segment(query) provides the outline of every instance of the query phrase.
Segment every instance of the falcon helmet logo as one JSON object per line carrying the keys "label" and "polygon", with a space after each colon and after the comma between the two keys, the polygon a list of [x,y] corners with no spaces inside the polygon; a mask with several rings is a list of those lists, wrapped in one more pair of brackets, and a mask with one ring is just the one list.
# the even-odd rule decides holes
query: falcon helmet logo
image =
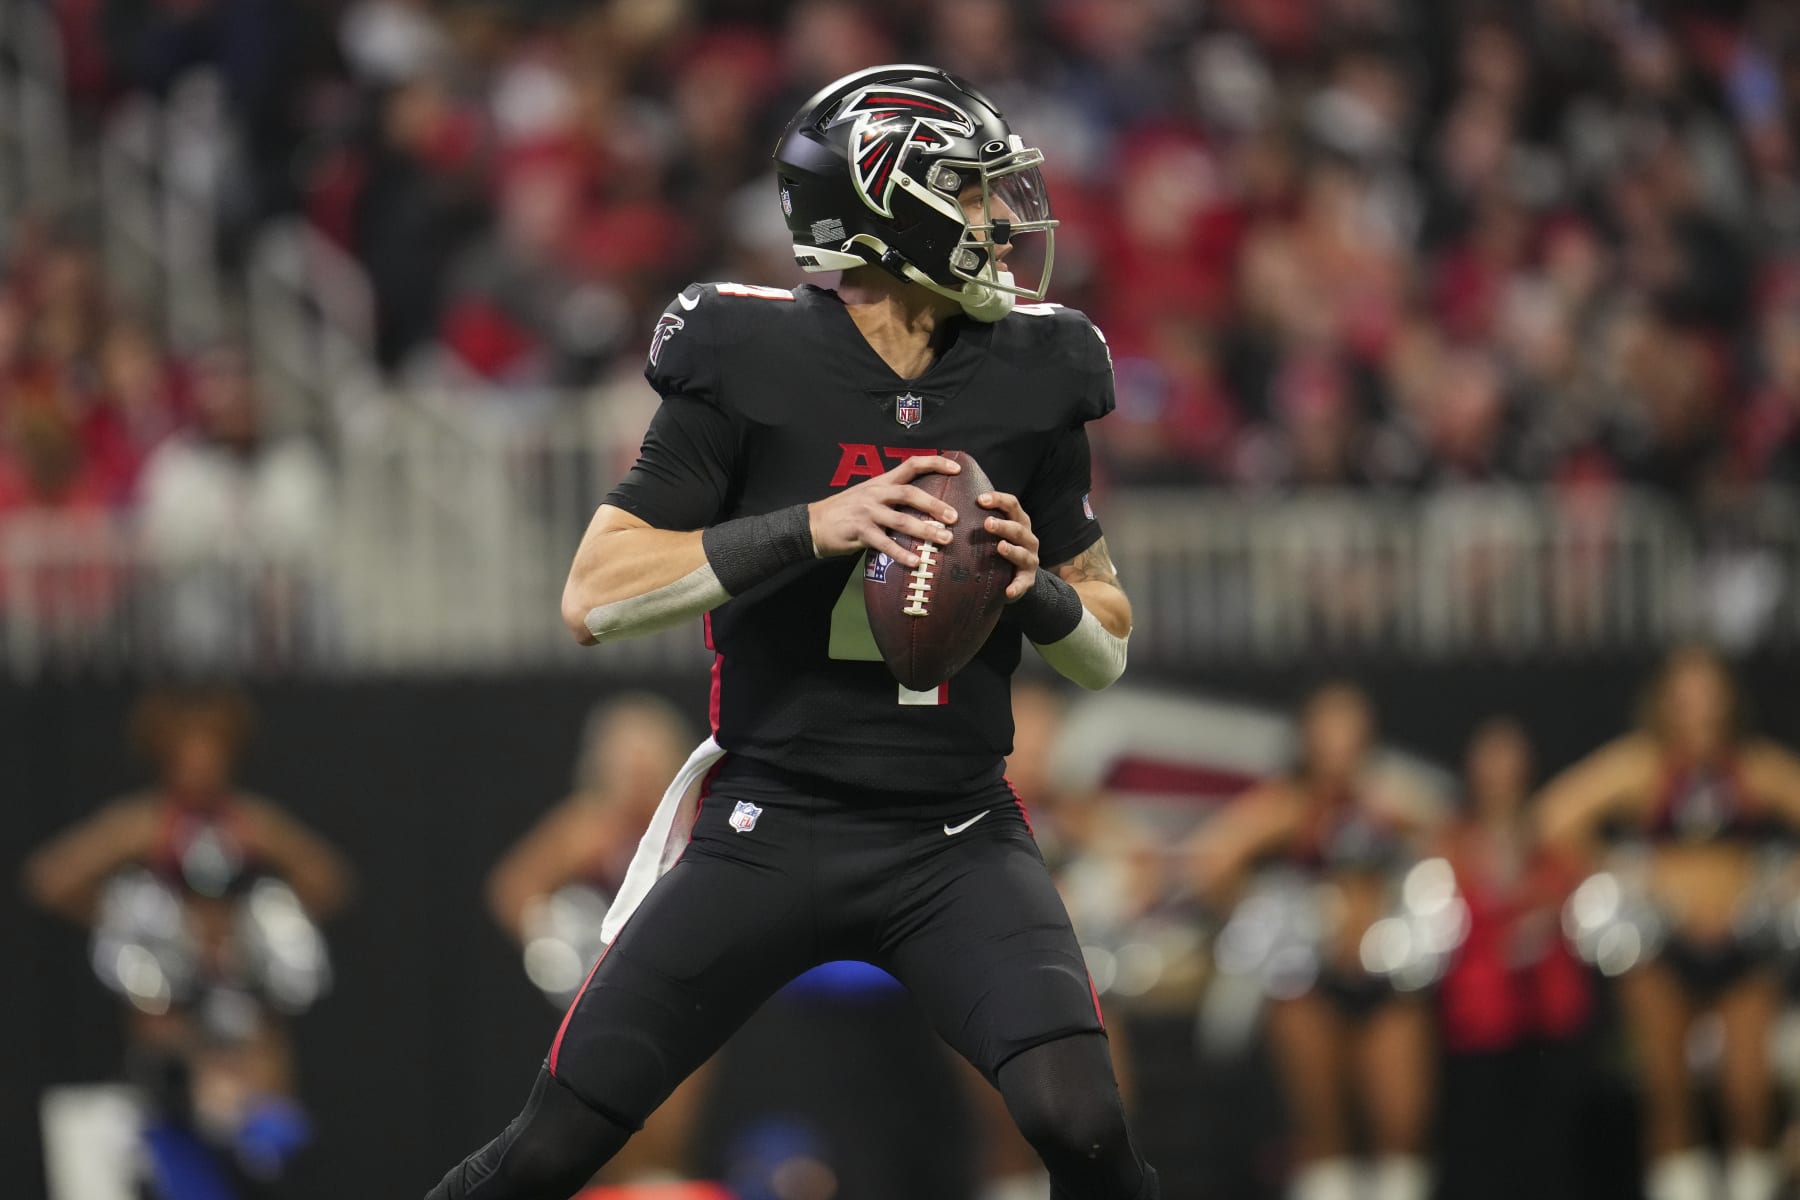
{"label": "falcon helmet logo", "polygon": [[731,827],[739,833],[748,833],[754,829],[763,809],[748,801],[738,801],[728,820]]}
{"label": "falcon helmet logo", "polygon": [[837,112],[832,123],[854,120],[848,144],[852,178],[857,192],[869,208],[884,218],[893,219],[891,203],[895,176],[912,153],[941,154],[950,148],[953,137],[971,137],[977,129],[974,119],[959,107],[932,95],[902,87],[876,86],[854,95]]}
{"label": "falcon helmet logo", "polygon": [[902,426],[909,429],[919,424],[923,415],[923,401],[919,396],[908,393],[896,397],[895,419]]}
{"label": "falcon helmet logo", "polygon": [[661,351],[665,343],[677,332],[685,327],[685,321],[681,316],[671,313],[663,313],[656,325],[647,359],[652,367],[658,365]]}

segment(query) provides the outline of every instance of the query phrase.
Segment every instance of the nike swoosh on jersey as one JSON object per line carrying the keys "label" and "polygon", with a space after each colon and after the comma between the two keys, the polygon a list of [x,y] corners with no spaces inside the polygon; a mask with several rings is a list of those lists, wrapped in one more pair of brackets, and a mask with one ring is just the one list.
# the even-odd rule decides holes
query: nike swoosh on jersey
{"label": "nike swoosh on jersey", "polygon": [[690,301],[685,292],[677,293],[677,298],[682,307],[686,311],[692,311],[698,307],[700,300],[699,295]]}
{"label": "nike swoosh on jersey", "polygon": [[953,836],[967,830],[986,815],[989,810],[985,810],[962,823],[955,826],[944,824],[944,833],[948,836]]}

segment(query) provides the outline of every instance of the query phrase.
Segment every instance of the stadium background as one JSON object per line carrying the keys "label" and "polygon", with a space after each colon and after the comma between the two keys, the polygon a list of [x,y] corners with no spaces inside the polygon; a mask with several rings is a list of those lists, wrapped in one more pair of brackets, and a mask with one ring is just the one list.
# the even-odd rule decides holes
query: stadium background
{"label": "stadium background", "polygon": [[[13,865],[51,833],[144,777],[122,746],[126,710],[146,685],[193,676],[244,683],[263,713],[244,776],[345,849],[363,878],[355,908],[329,928],[338,990],[298,1024],[303,1095],[319,1121],[330,1186],[347,1194],[410,1194],[508,1114],[555,1021],[480,906],[481,880],[503,847],[565,790],[582,718],[593,701],[632,686],[667,693],[700,724],[706,659],[695,630],[587,656],[568,646],[554,609],[568,555],[596,497],[627,461],[654,401],[637,375],[649,323],[690,278],[792,283],[765,158],[780,120],[818,84],[874,61],[934,61],[977,80],[1046,154],[1061,239],[1053,298],[1087,310],[1108,334],[1118,368],[1119,411],[1096,431],[1097,505],[1140,614],[1131,683],[1287,709],[1308,681],[1345,672],[1369,686],[1391,741],[1452,769],[1478,720],[1504,711],[1522,718],[1551,770],[1626,727],[1638,684],[1667,645],[1698,634],[1734,652],[1767,731],[1800,743],[1800,522],[1800,15],[1782,3],[1436,3],[1419,0],[894,0],[890,4],[539,0],[2,0],[0,11],[0,797],[0,862]],[[13,974],[0,1002],[0,1158],[37,1172],[36,1106],[44,1085],[114,1073],[122,1036],[76,931],[23,908],[9,889],[0,928]],[[1146,1137],[1175,1178],[1241,1195],[1270,1174],[1231,1139],[1230,1082],[1189,1066],[1145,1087]],[[1181,1050],[1193,1016],[1146,1027]]]}

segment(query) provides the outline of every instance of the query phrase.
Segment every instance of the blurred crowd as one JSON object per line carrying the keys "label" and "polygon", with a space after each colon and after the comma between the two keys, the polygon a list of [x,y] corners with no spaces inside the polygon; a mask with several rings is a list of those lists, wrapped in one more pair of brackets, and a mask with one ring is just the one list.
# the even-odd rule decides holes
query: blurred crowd
{"label": "blurred crowd", "polygon": [[[77,513],[140,506],[171,535],[206,542],[220,537],[228,507],[245,507],[266,515],[275,540],[295,541],[316,510],[321,464],[307,461],[299,442],[270,435],[255,386],[248,348],[231,339],[178,351],[162,343],[150,314],[119,303],[109,292],[93,240],[72,228],[27,218],[11,234],[0,285],[0,514],[38,509]],[[234,459],[253,476],[247,501],[217,494],[219,483],[203,478]],[[274,529],[287,524],[286,539]]]}
{"label": "blurred crowd", "polygon": [[1778,0],[1538,0],[1524,5],[1406,0],[1058,0],[1035,5],[1006,0],[592,0],[311,0],[293,5],[257,0],[56,0],[75,100],[95,117],[126,91],[164,92],[196,66],[219,70],[240,140],[224,253],[270,215],[299,212],[356,256],[373,281],[382,365],[403,377],[574,385],[635,368],[649,317],[692,277],[795,282],[766,158],[785,116],[823,82],[884,59],[938,62],[990,91],[1029,140],[1043,146],[1062,232],[1055,297],[1090,312],[1108,333],[1119,369],[1120,413],[1105,425],[1102,467],[1116,481],[1424,487],[1457,481],[1629,479],[1694,501],[1759,480],[1800,481],[1800,18]]}
{"label": "blurred crowd", "polygon": [[[0,629],[17,617],[47,655],[91,639],[132,602],[164,626],[170,646],[200,667],[227,654],[241,662],[263,657],[240,643],[251,637],[288,639],[302,617],[307,574],[329,525],[330,475],[313,441],[273,433],[256,388],[254,366],[244,345],[227,339],[178,354],[162,343],[149,313],[133,311],[109,294],[95,246],[80,232],[27,218],[15,231],[0,276]],[[126,510],[137,516],[134,541],[120,539],[110,518]],[[132,572],[139,559],[155,568]]]}
{"label": "blurred crowd", "polygon": [[[1110,338],[1119,409],[1094,429],[1096,486],[1175,484],[1271,495],[1323,488],[1435,496],[1433,529],[1496,541],[1447,582],[1477,615],[1539,585],[1520,558],[1545,520],[1537,510],[1455,507],[1453,485],[1523,481],[1557,496],[1556,605],[1612,612],[1607,584],[1659,610],[1685,602],[1712,634],[1749,644],[1790,600],[1791,505],[1800,479],[1800,14],[1777,0],[1539,0],[1526,4],[1405,0],[893,0],[535,0],[40,0],[62,31],[72,127],[88,144],[134,99],[173,100],[197,72],[210,72],[224,101],[214,248],[228,298],[241,294],[259,231],[298,217],[361,267],[374,300],[374,355],[393,382],[459,385],[458,417],[496,415],[512,430],[563,414],[619,443],[586,471],[608,476],[648,414],[640,357],[654,314],[691,278],[797,284],[767,156],[783,119],[822,83],[876,61],[940,62],[992,93],[1029,140],[1042,145],[1061,230],[1054,298],[1089,311]],[[0,247],[0,541],[0,626],[12,610],[31,643],[89,645],[130,613],[158,613],[143,636],[216,661],[279,663],[349,640],[320,562],[338,548],[331,453],[381,421],[352,391],[300,412],[230,300],[223,332],[201,345],[174,344],[157,299],[110,287],[95,225],[105,206],[17,219]],[[1412,584],[1314,550],[1333,622],[1383,630]],[[1610,538],[1694,542],[1703,571],[1692,601],[1667,601],[1606,548]],[[1611,481],[1635,484],[1670,506],[1613,507]],[[132,561],[175,567],[141,604]],[[121,510],[144,518],[111,550]],[[4,520],[22,513],[56,513],[51,525]],[[558,523],[533,510],[494,519]]]}

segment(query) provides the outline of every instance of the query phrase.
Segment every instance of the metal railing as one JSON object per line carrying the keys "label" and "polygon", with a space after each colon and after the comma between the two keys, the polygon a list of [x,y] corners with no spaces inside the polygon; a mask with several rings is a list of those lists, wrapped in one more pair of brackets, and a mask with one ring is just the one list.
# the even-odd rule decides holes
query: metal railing
{"label": "metal railing", "polygon": [[[238,547],[162,556],[126,518],[14,517],[0,528],[0,653],[10,674],[184,665],[256,671],[436,672],[512,668],[653,668],[698,665],[706,658],[696,626],[586,654],[576,651],[557,617],[568,560],[598,499],[627,464],[645,413],[625,385],[609,396],[523,416],[494,397],[453,393],[405,401],[377,395],[339,451],[332,509],[320,521],[331,533],[300,557],[264,553],[252,528]],[[1171,664],[1294,660],[1317,653],[1518,656],[1649,647],[1700,634],[1740,646],[1800,644],[1800,506],[1791,492],[1766,491],[1705,520],[1654,495],[1630,490],[1569,494],[1500,487],[1403,499],[1353,494],[1266,498],[1202,491],[1126,491],[1107,497],[1101,518],[1138,615],[1133,656]]]}
{"label": "metal railing", "polygon": [[71,149],[65,100],[61,42],[48,6],[31,0],[0,0],[0,227],[9,227],[16,216],[27,211],[48,212],[66,200],[71,182]]}
{"label": "metal railing", "polygon": [[1400,499],[1349,493],[1267,500],[1224,493],[1136,493],[1116,498],[1106,518],[1109,541],[1140,616],[1135,640],[1185,659],[1242,657],[1287,660],[1317,651],[1512,655],[1639,648],[1701,635],[1733,646],[1800,641],[1800,560],[1794,496],[1776,489],[1747,498],[1715,519],[1702,518],[1653,493],[1625,489],[1575,493],[1489,486]]}
{"label": "metal railing", "polygon": [[[234,175],[245,170],[217,71],[201,69],[186,73],[163,101],[143,92],[127,97],[109,118],[96,150],[104,260],[111,288],[157,319],[162,336],[173,346],[189,350],[227,336],[247,339],[258,384],[283,428],[325,428],[342,398],[371,386],[374,379],[374,301],[361,265],[300,218],[274,219],[254,234],[238,280],[223,270],[219,256],[225,206]],[[43,101],[62,119],[64,98],[56,91]],[[244,305],[234,317],[234,298],[241,287]]]}
{"label": "metal railing", "polygon": [[176,347],[192,348],[219,338],[226,330],[226,287],[217,257],[224,178],[232,168],[232,139],[224,110],[223,85],[215,71],[194,71],[183,77],[164,103],[144,93],[126,98],[108,121],[97,150],[103,255],[111,288],[160,322],[160,334]]}
{"label": "metal railing", "polygon": [[270,223],[257,235],[244,272],[249,321],[247,332],[260,389],[277,404],[284,426],[314,428],[356,418],[348,409],[375,386],[375,300],[362,265],[302,218],[281,218]]}

